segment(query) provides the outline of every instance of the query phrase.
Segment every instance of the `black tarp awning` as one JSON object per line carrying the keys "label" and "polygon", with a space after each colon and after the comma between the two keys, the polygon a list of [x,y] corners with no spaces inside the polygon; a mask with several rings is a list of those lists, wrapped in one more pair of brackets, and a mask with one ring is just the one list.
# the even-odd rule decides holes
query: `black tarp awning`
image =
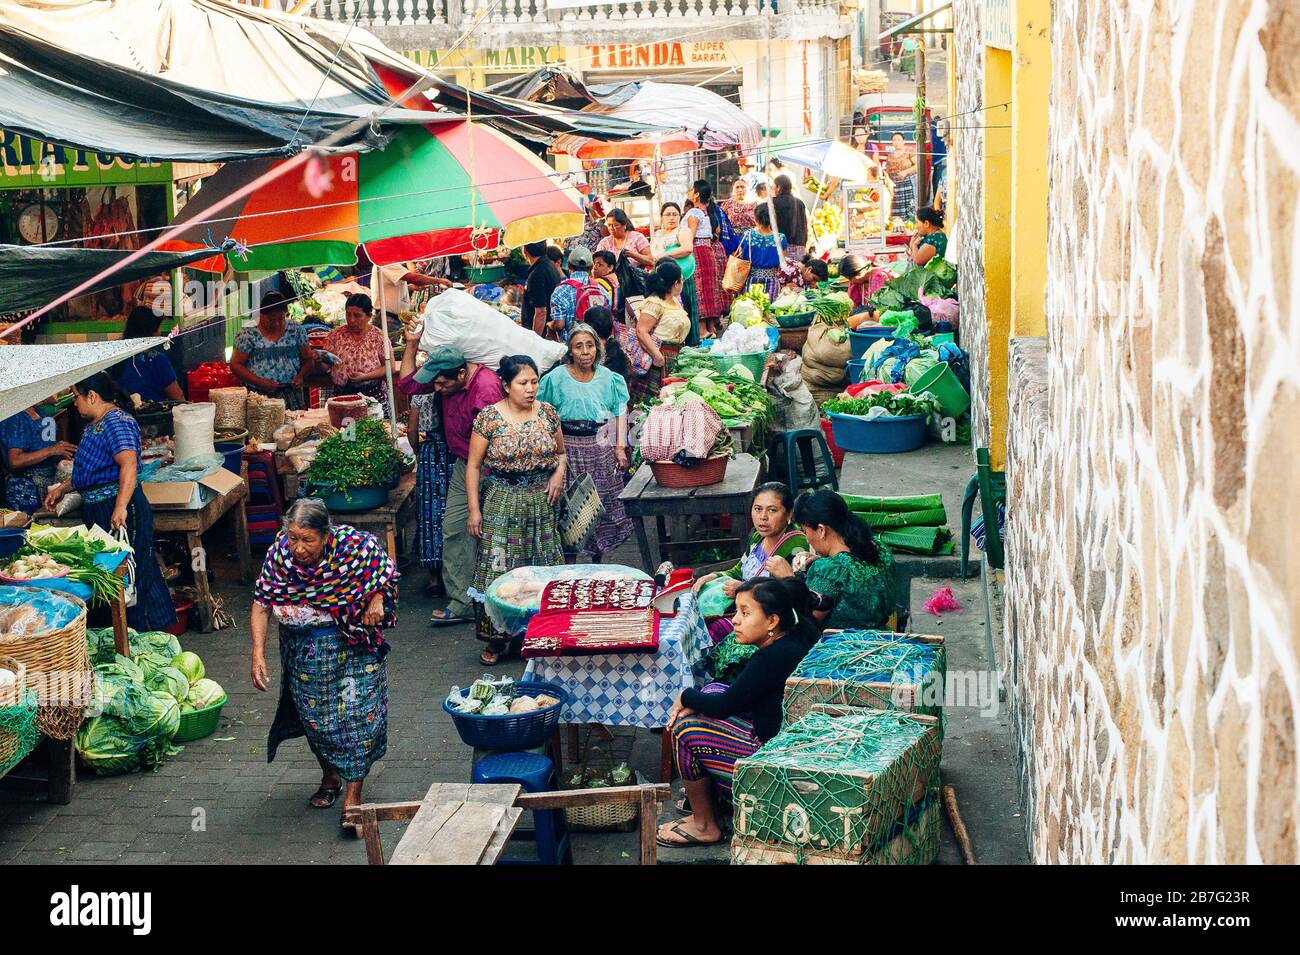
{"label": "black tarp awning", "polygon": [[581,81],[576,74],[568,70],[554,67],[546,67],[487,87],[487,93],[533,103],[547,104],[577,110],[593,105],[615,107],[623,104],[637,93],[640,83],[632,82],[589,86]]}
{"label": "black tarp awning", "polygon": [[181,253],[167,252],[149,252],[125,267],[116,266],[132,253],[128,251],[56,247],[35,247],[0,245],[0,315],[40,308],[108,269],[113,270],[108,277],[78,294],[87,294],[163,273],[212,256],[214,250],[208,249]]}
{"label": "black tarp awning", "polygon": [[[547,145],[561,133],[614,141],[650,135],[656,127],[475,93],[430,75],[355,26],[293,17],[217,0],[0,0],[0,127],[60,146],[157,160],[211,162],[289,154],[328,141],[333,150],[381,149],[396,125],[457,120],[470,105],[483,122],[511,135]],[[430,99],[438,109],[384,108],[391,96],[421,90],[405,99],[407,107]]]}

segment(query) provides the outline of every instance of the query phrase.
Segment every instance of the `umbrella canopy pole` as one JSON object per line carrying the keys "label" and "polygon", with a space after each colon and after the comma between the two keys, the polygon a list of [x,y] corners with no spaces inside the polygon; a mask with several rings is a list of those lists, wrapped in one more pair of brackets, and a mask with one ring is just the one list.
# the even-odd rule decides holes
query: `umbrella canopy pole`
{"label": "umbrella canopy pole", "polygon": [[381,320],[381,328],[385,343],[385,373],[388,398],[389,414],[393,440],[397,440],[397,425],[395,399],[392,368],[391,343],[389,335],[384,297],[384,285],[382,273],[378,275],[378,283],[374,282],[380,266],[372,264],[372,284],[377,284],[378,292],[377,297]]}

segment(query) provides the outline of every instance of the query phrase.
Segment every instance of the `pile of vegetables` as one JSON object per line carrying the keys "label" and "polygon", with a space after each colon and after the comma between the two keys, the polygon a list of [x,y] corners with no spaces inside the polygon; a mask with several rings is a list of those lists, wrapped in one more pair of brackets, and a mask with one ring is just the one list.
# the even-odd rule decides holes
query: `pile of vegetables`
{"label": "pile of vegetables", "polygon": [[172,742],[184,713],[207,708],[223,701],[227,695],[221,685],[206,677],[202,661],[195,653],[183,651],[177,637],[161,631],[140,632],[128,631],[130,658],[115,652],[111,627],[87,632],[88,651],[95,675],[95,690],[88,716],[76,735],[75,746],[83,762],[99,775],[116,775],[155,767],[165,758],[181,751]]}
{"label": "pile of vegetables", "polygon": [[513,679],[509,677],[494,678],[486,675],[473,682],[467,690],[462,692],[458,686],[453,686],[447,698],[448,705],[459,713],[489,716],[519,714],[544,709],[560,701],[544,693],[533,696],[518,693]]}
{"label": "pile of vegetables", "polygon": [[307,480],[315,488],[343,491],[354,488],[382,485],[396,479],[403,465],[403,454],[398,450],[383,423],[373,418],[363,418],[320,443],[316,455],[307,471]]}
{"label": "pile of vegetables", "polygon": [[918,302],[923,295],[944,298],[954,298],[957,280],[957,269],[945,259],[934,257],[924,266],[912,269],[892,279],[876,291],[868,300],[870,307],[878,311],[903,309],[908,303]]}
{"label": "pile of vegetables", "polygon": [[846,292],[837,290],[833,291],[819,291],[807,300],[806,309],[817,313],[814,321],[825,325],[847,327],[847,320],[854,307],[853,301]]}
{"label": "pile of vegetables", "polygon": [[96,525],[88,528],[84,525],[61,527],[33,524],[27,532],[24,544],[0,573],[12,579],[31,580],[60,577],[89,586],[92,591],[92,602],[108,603],[118,595],[122,582],[114,573],[94,561],[98,555],[130,551],[130,547]]}
{"label": "pile of vegetables", "polygon": [[933,395],[906,392],[898,393],[882,391],[855,398],[839,397],[827,401],[823,406],[823,411],[870,418],[883,417],[901,417],[913,415],[924,415],[928,417],[939,414],[940,408],[939,400]]}
{"label": "pile of vegetables", "polygon": [[739,325],[747,327],[755,327],[767,324],[767,317],[771,310],[771,300],[764,286],[755,284],[735,298],[731,307],[730,316],[732,325]]}
{"label": "pile of vegetables", "polygon": [[[688,355],[685,363],[680,358],[676,369],[683,375],[690,374],[689,378],[668,379],[660,389],[660,402],[672,407],[691,401],[703,400],[730,426],[751,420],[756,430],[764,429],[774,415],[774,404],[765,389],[750,378],[748,370],[741,366],[734,367],[730,372],[723,374],[710,364],[701,364]],[[684,349],[681,355],[685,356],[688,350]]]}

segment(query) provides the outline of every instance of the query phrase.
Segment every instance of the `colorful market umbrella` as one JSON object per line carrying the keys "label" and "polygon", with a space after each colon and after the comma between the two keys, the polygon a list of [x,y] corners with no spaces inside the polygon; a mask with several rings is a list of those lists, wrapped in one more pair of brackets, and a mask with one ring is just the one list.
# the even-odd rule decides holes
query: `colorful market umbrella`
{"label": "colorful market umbrella", "polygon": [[227,164],[212,177],[175,220],[186,231],[161,247],[173,251],[215,246],[229,236],[242,248],[198,263],[192,267],[217,272],[229,267],[246,272],[356,263],[356,246],[363,245],[371,261],[380,265],[477,251],[581,234],[584,223],[579,194],[541,160],[499,132],[476,122],[453,122],[403,130],[382,151],[317,157],[300,169],[277,178],[216,214],[207,210],[283,161],[261,160]]}
{"label": "colorful market umbrella", "polygon": [[784,161],[824,173],[828,176],[851,182],[863,182],[880,176],[878,166],[870,157],[840,141],[827,139],[793,146],[782,150],[776,155]]}

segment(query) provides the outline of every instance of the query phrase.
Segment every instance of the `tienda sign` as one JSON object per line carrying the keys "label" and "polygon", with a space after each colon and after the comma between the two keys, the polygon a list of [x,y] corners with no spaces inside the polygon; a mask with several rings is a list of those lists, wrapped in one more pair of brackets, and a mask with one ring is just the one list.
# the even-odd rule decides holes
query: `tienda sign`
{"label": "tienda sign", "polygon": [[597,70],[692,68],[733,64],[725,42],[670,42],[650,44],[617,44],[586,47],[586,69]]}

